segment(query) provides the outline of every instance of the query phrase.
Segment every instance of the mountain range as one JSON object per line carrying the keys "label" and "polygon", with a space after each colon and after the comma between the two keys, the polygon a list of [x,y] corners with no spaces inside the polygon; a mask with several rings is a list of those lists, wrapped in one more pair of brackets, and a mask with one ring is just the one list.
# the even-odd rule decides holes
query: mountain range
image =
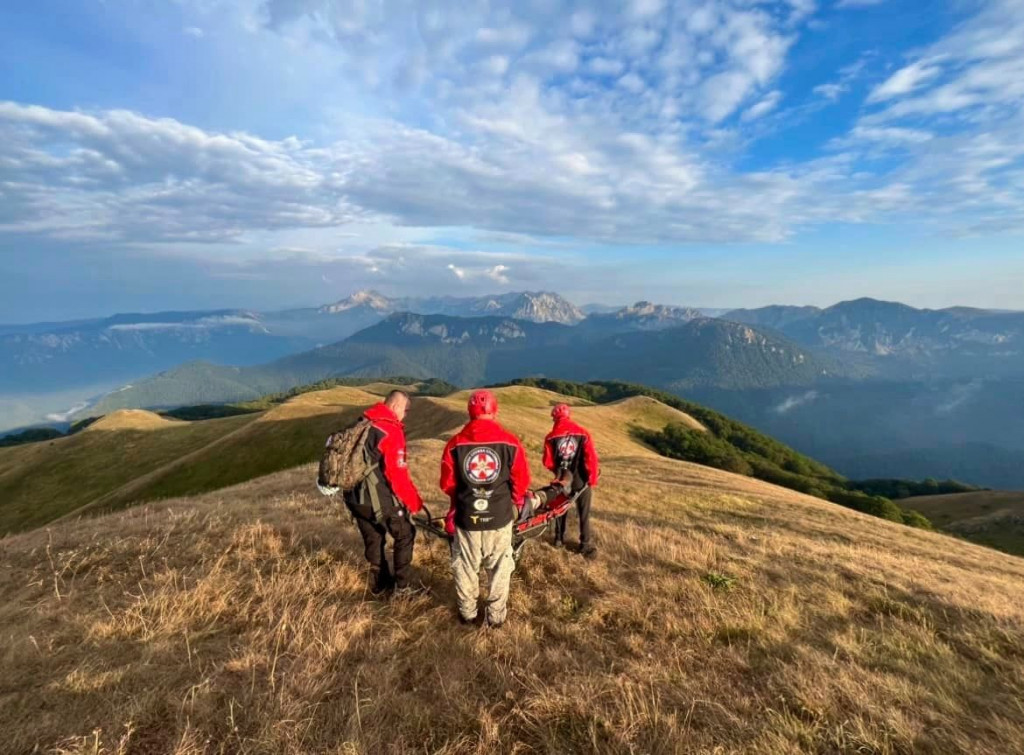
{"label": "mountain range", "polygon": [[977,378],[1024,374],[1024,312],[1002,312],[960,307],[939,310],[917,309],[898,303],[861,299],[840,303],[828,308],[775,306],[750,310],[732,310],[724,318],[774,330],[801,345],[850,358],[860,358],[875,366],[883,376],[898,378]]}
{"label": "mountain range", "polygon": [[[122,408],[175,406],[243,401],[325,379],[393,375],[441,379],[463,387],[532,376],[578,380],[622,380],[641,382],[701,401],[769,433],[853,476],[957,477],[975,484],[1024,488],[1024,314],[961,308],[925,310],[865,298],[825,308],[783,306],[731,311],[712,319],[698,309],[641,302],[609,311],[591,304],[585,312],[553,293],[524,293],[466,299],[448,298],[392,299],[368,290],[322,307],[271,313],[240,311],[123,315],[103,320],[0,328],[0,355],[5,361],[3,393],[49,388],[77,405],[52,419],[75,419]],[[8,412],[7,427],[29,424],[24,415]],[[79,384],[92,393],[76,397],[69,389]],[[901,476],[898,463],[914,471]]]}
{"label": "mountain range", "polygon": [[833,361],[817,357],[775,335],[759,332],[747,325],[705,318],[685,320],[679,325],[651,331],[644,314],[636,324],[628,317],[600,317],[576,326],[499,318],[467,318],[399,313],[342,341],[262,365],[241,368],[193,362],[113,393],[88,410],[95,413],[134,407],[165,408],[184,403],[211,403],[244,400],[331,378],[402,375],[415,378],[437,377],[459,386],[487,384],[524,376],[544,376],[571,379],[646,379],[650,384],[675,390],[698,386],[740,389],[786,385],[810,385],[820,376],[840,368]]}

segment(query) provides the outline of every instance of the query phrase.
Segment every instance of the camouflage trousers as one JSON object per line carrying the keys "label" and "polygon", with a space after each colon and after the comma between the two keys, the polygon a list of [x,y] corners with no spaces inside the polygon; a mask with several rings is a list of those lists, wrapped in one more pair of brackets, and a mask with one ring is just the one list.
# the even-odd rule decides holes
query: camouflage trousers
{"label": "camouflage trousers", "polygon": [[515,567],[512,544],[512,522],[501,529],[488,531],[468,531],[457,527],[451,549],[451,566],[455,582],[459,612],[464,619],[473,620],[478,616],[479,573],[482,566],[487,572],[489,587],[485,605],[487,621],[492,624],[501,624],[506,620],[510,581]]}

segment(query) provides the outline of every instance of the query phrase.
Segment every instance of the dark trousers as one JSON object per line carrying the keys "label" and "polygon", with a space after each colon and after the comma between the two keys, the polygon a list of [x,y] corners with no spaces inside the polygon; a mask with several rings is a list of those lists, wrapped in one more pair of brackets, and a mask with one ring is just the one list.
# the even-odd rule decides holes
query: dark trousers
{"label": "dark trousers", "polygon": [[[413,558],[415,528],[409,520],[407,512],[403,508],[391,507],[379,523],[374,520],[372,509],[369,505],[361,505],[346,499],[346,505],[354,517],[363,540],[365,557],[371,568],[371,577],[375,583],[371,587],[376,593],[393,587],[402,588],[408,586],[411,578],[411,565]],[[390,534],[393,540],[393,555],[394,569],[392,573],[385,556],[386,534]]]}
{"label": "dark trousers", "polygon": [[[578,515],[580,528],[580,543],[581,547],[588,545],[591,541],[590,513],[592,500],[592,489],[588,488],[582,492],[575,502]],[[556,535],[556,540],[564,542],[568,513],[555,519]]]}

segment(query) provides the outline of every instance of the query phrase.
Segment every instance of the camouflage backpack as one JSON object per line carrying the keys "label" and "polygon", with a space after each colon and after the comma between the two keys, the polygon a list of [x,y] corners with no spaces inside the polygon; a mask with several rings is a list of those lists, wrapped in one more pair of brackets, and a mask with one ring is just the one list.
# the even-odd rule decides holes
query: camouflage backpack
{"label": "camouflage backpack", "polygon": [[365,453],[366,442],[373,425],[369,420],[363,418],[347,429],[334,433],[328,437],[319,466],[317,481],[322,490],[350,492],[359,486],[372,472],[375,466],[370,464]]}

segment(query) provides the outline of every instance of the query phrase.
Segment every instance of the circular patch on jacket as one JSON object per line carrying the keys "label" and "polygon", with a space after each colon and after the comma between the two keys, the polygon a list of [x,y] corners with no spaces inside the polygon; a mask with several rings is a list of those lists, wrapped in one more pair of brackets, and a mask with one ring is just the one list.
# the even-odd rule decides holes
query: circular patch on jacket
{"label": "circular patch on jacket", "polygon": [[469,481],[475,484],[489,484],[497,480],[501,469],[501,461],[495,452],[488,447],[479,447],[471,451],[464,462],[464,471]]}
{"label": "circular patch on jacket", "polygon": [[473,503],[473,507],[475,511],[481,512],[487,510],[489,506],[489,501],[485,499],[476,499]]}
{"label": "circular patch on jacket", "polygon": [[557,448],[559,457],[562,459],[570,460],[574,458],[578,449],[578,445],[576,439],[570,436],[567,436],[560,441]]}

